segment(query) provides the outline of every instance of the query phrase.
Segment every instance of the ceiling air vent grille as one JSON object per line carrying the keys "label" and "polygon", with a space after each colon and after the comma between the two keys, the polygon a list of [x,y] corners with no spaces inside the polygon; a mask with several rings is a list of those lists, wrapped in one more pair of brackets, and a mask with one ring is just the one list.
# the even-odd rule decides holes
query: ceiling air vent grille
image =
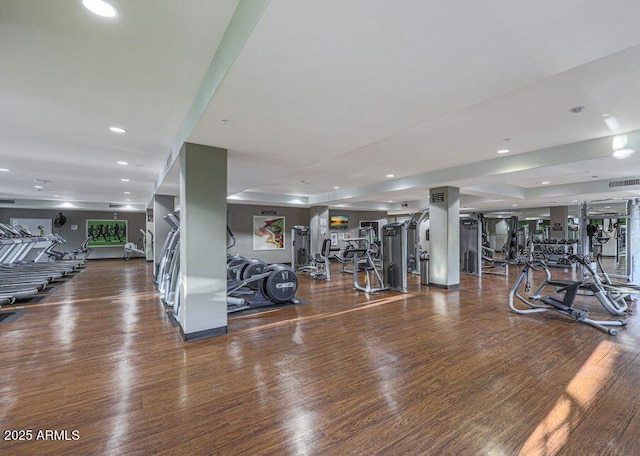
{"label": "ceiling air vent grille", "polygon": [[15,200],[4,199],[0,199],[0,204],[15,204]]}
{"label": "ceiling air vent grille", "polygon": [[631,179],[616,181],[611,181],[608,183],[608,187],[611,188],[623,187],[630,186],[640,185],[640,178],[635,178],[637,179]]}
{"label": "ceiling air vent grille", "polygon": [[109,208],[123,208],[124,206],[125,205],[119,204],[109,204]]}

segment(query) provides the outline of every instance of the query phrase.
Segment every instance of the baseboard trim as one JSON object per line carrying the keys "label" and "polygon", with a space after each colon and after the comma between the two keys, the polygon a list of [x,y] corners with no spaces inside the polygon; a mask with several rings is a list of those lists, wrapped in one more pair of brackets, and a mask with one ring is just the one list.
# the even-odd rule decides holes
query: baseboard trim
{"label": "baseboard trim", "polygon": [[227,334],[228,330],[227,325],[222,327],[214,328],[185,334],[181,326],[180,329],[180,333],[182,337],[183,341],[188,342],[197,341],[210,338],[215,337],[222,335]]}
{"label": "baseboard trim", "polygon": [[434,283],[429,283],[428,287],[429,286],[443,289],[450,290],[458,290],[460,286],[459,284],[445,285],[438,284]]}

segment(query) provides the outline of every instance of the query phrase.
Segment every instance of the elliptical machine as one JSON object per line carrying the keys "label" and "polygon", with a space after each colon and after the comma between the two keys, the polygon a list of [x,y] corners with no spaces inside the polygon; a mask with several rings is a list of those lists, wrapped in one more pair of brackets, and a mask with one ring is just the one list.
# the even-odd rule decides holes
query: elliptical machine
{"label": "elliptical machine", "polygon": [[280,264],[268,265],[260,260],[245,260],[242,264],[234,263],[234,272],[231,274],[237,277],[227,281],[227,312],[232,313],[255,308],[288,303],[298,304],[300,302],[295,297],[298,287],[298,280],[296,274],[290,267]]}
{"label": "elliptical machine", "polygon": [[[136,245],[132,242],[127,242],[124,246],[125,260],[127,261],[134,255],[145,257],[146,253],[144,247],[146,244],[146,234],[144,230],[140,229],[141,235],[142,233],[142,237]],[[142,248],[139,247],[142,246]]]}
{"label": "elliptical machine", "polygon": [[[301,302],[295,298],[298,287],[298,278],[293,269],[288,266],[281,264],[268,265],[260,259],[247,259],[239,255],[227,255],[227,312],[232,313],[260,307],[289,303],[297,304]],[[227,225],[227,233],[230,240],[227,249],[234,247],[236,240],[231,230]]]}

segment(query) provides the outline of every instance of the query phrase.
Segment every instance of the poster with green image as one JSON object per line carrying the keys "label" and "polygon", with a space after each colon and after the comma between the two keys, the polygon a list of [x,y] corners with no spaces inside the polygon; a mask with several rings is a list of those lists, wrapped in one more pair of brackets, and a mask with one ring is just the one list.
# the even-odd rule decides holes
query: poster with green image
{"label": "poster with green image", "polygon": [[87,246],[91,247],[107,247],[118,246],[123,247],[127,241],[127,220],[99,220],[87,219],[86,223],[87,231],[87,236],[92,238]]}

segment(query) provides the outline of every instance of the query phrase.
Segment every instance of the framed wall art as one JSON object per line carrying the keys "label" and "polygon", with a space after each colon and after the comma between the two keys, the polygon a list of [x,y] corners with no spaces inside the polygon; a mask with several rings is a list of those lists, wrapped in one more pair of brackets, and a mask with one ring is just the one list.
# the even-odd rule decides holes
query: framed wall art
{"label": "framed wall art", "polygon": [[279,250],[285,248],[285,217],[281,216],[253,216],[253,251],[268,250]]}
{"label": "framed wall art", "polygon": [[86,222],[87,235],[92,237],[88,245],[90,247],[105,247],[124,246],[128,240],[127,235],[127,220],[107,220],[87,219]]}

